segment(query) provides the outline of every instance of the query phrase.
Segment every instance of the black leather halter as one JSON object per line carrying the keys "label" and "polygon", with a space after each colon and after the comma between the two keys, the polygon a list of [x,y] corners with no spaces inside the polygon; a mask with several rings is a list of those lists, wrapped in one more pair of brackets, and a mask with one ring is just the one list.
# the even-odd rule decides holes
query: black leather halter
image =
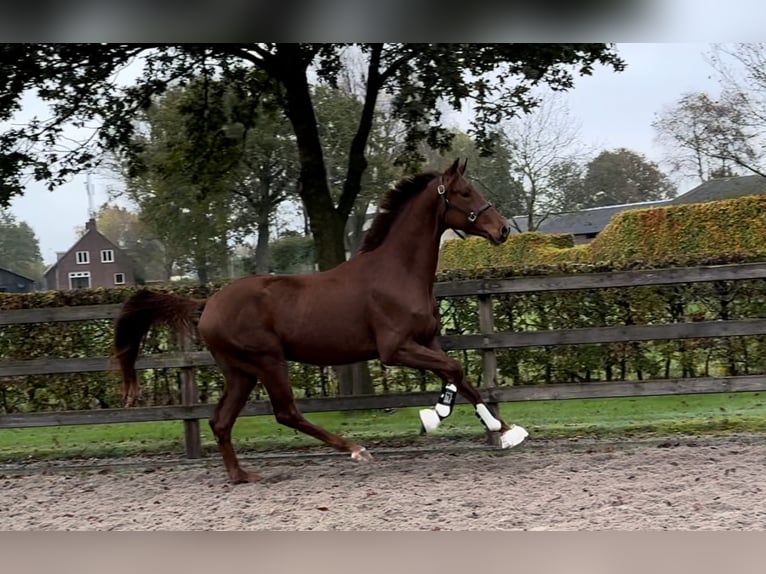
{"label": "black leather halter", "polygon": [[[450,202],[448,199],[445,186],[443,183],[443,178],[440,177],[440,182],[437,189],[438,193],[443,199],[445,207],[442,217],[442,220],[446,228],[446,214],[449,209],[453,209],[465,214],[470,223],[474,223],[482,213],[493,207],[492,203],[488,202],[476,211],[468,211]],[[465,239],[465,237],[459,230],[452,228],[461,239]]]}

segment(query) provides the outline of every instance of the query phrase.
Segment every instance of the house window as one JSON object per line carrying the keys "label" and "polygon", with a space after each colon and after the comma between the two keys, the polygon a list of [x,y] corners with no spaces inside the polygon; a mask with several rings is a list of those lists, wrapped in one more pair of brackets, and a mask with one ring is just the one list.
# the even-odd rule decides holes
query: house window
{"label": "house window", "polygon": [[114,262],[114,251],[110,249],[108,250],[101,250],[101,262],[104,263],[110,263]]}
{"label": "house window", "polygon": [[115,273],[114,276],[114,284],[117,285],[124,285],[125,283],[125,274],[123,273]]}
{"label": "house window", "polygon": [[91,276],[90,272],[69,272],[69,285],[70,289],[76,289],[91,288]]}
{"label": "house window", "polygon": [[76,254],[76,263],[79,264],[88,264],[89,262],[89,252],[87,251],[77,251]]}

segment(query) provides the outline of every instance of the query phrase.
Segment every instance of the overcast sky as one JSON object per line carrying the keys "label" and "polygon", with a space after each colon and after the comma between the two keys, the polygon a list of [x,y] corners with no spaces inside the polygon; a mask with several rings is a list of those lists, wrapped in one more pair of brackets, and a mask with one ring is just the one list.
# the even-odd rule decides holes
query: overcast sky
{"label": "overcast sky", "polygon": [[[714,72],[704,58],[710,46],[703,43],[647,44],[618,44],[618,52],[627,62],[627,69],[620,74],[597,68],[593,76],[578,79],[574,89],[564,97],[573,117],[581,123],[581,134],[585,144],[600,150],[622,147],[637,151],[654,161],[660,162],[663,153],[654,142],[655,133],[651,126],[653,118],[664,106],[673,104],[685,92],[696,91],[718,92],[719,88]],[[41,252],[46,265],[54,262],[56,251],[66,251],[77,239],[75,228],[84,224],[88,216],[88,204],[84,174],[52,192],[47,191],[44,184],[30,182],[24,196],[12,200],[11,211],[20,221],[25,221],[33,228],[40,242]],[[103,177],[95,176],[95,203],[97,207],[107,200],[107,187],[115,183]],[[28,113],[37,108],[31,98],[24,111]],[[680,191],[686,191],[690,186],[681,182]]]}

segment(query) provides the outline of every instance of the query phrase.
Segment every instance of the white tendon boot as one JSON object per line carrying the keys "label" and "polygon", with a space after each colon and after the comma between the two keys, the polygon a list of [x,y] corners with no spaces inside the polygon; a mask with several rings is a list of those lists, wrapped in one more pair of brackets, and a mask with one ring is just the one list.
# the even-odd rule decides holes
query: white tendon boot
{"label": "white tendon boot", "polygon": [[453,384],[445,384],[439,398],[434,408],[430,409],[422,409],[419,413],[422,425],[426,432],[431,432],[437,428],[442,420],[450,415],[456,399],[457,387]]}
{"label": "white tendon boot", "polygon": [[424,429],[427,432],[431,432],[438,428],[441,421],[441,419],[437,413],[436,410],[431,408],[432,409],[423,409],[419,411],[419,415]]}

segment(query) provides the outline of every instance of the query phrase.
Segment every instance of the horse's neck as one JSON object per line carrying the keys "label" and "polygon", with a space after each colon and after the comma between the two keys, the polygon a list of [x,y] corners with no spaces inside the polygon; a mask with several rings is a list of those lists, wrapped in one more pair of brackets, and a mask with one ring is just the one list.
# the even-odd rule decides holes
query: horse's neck
{"label": "horse's neck", "polygon": [[385,242],[386,251],[390,257],[395,257],[411,276],[423,277],[429,283],[433,282],[434,275],[437,267],[441,234],[443,230],[438,215],[438,206],[435,194],[431,197],[432,190],[427,189],[409,205],[393,224]]}

